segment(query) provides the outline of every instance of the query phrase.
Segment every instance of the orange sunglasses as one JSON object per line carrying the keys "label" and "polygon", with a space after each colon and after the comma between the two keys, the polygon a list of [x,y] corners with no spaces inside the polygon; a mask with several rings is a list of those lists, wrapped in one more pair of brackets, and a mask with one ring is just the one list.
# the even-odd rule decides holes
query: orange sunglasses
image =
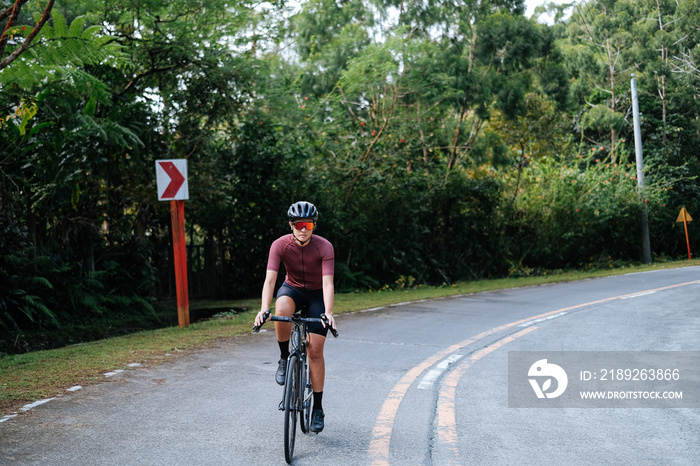
{"label": "orange sunglasses", "polygon": [[305,227],[308,231],[312,231],[315,227],[314,222],[305,221],[296,221],[298,222],[293,222],[293,224],[294,228],[301,231]]}

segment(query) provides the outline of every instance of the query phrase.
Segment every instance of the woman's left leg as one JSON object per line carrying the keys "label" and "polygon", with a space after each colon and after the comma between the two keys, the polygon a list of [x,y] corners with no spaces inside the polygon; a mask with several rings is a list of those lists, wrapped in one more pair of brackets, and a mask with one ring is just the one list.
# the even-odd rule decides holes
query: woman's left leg
{"label": "woman's left leg", "polygon": [[313,333],[308,334],[309,339],[308,352],[310,376],[314,392],[322,392],[324,388],[325,373],[324,347],[326,338],[325,336]]}

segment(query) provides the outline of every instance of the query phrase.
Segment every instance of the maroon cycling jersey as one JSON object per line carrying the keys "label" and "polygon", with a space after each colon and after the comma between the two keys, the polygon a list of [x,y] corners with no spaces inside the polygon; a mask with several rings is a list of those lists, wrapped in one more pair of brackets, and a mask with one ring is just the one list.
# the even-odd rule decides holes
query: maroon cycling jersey
{"label": "maroon cycling jersey", "polygon": [[307,290],[318,290],[323,288],[323,276],[334,276],[334,249],[331,243],[321,236],[313,235],[305,246],[299,246],[291,233],[279,238],[272,243],[267,266],[267,270],[279,272],[280,262],[284,263],[287,274],[284,280],[290,285],[296,288]]}

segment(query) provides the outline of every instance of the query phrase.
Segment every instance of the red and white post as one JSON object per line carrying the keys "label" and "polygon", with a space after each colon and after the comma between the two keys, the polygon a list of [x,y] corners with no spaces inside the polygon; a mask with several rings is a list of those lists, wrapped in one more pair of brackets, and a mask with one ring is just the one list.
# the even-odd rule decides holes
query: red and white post
{"label": "red and white post", "polygon": [[173,242],[178,318],[179,327],[185,327],[189,325],[189,309],[188,286],[186,252],[186,236],[184,212],[184,201],[189,198],[187,175],[187,159],[176,159],[172,160],[156,160],[156,171],[158,190],[158,199],[163,201],[170,200]]}

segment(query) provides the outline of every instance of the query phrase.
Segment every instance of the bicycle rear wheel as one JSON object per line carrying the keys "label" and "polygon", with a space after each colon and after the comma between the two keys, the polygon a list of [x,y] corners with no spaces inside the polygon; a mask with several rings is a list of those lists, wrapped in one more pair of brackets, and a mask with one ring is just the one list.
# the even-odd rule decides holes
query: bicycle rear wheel
{"label": "bicycle rear wheel", "polygon": [[299,403],[299,366],[300,362],[297,355],[292,355],[289,359],[285,384],[285,410],[284,433],[284,440],[285,458],[287,463],[291,463],[293,455],[295,440],[297,417],[297,411]]}

